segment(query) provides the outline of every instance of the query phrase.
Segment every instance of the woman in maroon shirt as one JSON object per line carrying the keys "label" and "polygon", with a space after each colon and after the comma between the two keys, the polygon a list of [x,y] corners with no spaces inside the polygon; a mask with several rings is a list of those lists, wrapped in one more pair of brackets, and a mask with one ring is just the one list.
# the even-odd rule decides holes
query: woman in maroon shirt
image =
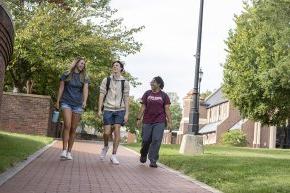
{"label": "woman in maroon shirt", "polygon": [[143,96],[141,103],[142,105],[138,115],[137,122],[137,126],[140,127],[141,125],[141,119],[143,124],[142,127],[142,147],[140,151],[141,155],[140,160],[141,163],[145,163],[147,159],[147,154],[150,161],[150,167],[157,167],[156,163],[159,157],[159,150],[160,148],[164,130],[166,126],[170,131],[172,128],[172,122],[171,115],[169,107],[170,107],[170,100],[167,94],[161,90],[164,88],[164,83],[161,77],[157,76],[150,82],[151,90],[146,91]]}

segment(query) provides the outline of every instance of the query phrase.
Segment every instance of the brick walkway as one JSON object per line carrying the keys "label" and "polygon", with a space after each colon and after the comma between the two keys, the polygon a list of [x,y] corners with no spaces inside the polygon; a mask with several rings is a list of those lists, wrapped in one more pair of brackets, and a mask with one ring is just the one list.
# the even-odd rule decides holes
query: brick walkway
{"label": "brick walkway", "polygon": [[59,156],[61,149],[61,142],[57,142],[40,156],[0,187],[0,193],[62,193],[66,192],[75,193],[128,193],[170,193],[208,193],[209,191],[204,189],[198,185],[187,180],[171,172],[164,168],[160,167],[156,169],[148,167],[148,164],[140,164],[138,160],[138,156],[122,147],[119,148],[118,157],[121,165],[113,165],[109,162],[109,158],[104,161],[100,160],[98,154],[101,148],[101,144],[82,142],[76,142],[74,146],[73,157],[74,161],[60,161]]}

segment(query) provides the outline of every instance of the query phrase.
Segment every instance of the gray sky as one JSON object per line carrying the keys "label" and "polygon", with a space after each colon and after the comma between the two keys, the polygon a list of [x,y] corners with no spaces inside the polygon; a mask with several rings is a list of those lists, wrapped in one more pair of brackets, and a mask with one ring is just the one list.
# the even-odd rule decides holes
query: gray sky
{"label": "gray sky", "polygon": [[[111,0],[111,7],[119,10],[116,16],[124,18],[124,24],[129,27],[137,27],[142,25],[146,28],[135,36],[136,40],[142,42],[143,46],[140,52],[122,59],[126,64],[125,68],[142,83],[142,85],[131,89],[131,94],[137,98],[141,97],[144,92],[150,88],[149,83],[153,77],[159,75],[164,79],[165,83],[164,91],[169,92],[176,92],[180,98],[183,98],[189,90],[193,88],[195,60],[194,55],[196,51],[197,32],[199,8],[199,0],[180,0],[182,1],[170,0]],[[228,36],[228,31],[235,27],[234,20],[234,14],[240,14],[242,9],[242,0],[205,0],[204,5],[203,28],[201,54],[201,67],[204,73],[201,85],[201,91],[218,89],[221,84],[223,74],[221,64],[224,63],[226,55],[224,41]]]}

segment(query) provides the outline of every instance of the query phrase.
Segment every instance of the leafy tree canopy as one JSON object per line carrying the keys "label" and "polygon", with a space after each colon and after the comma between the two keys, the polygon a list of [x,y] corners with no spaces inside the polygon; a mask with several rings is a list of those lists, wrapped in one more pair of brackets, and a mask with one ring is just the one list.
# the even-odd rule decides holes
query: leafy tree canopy
{"label": "leafy tree canopy", "polygon": [[290,57],[289,53],[290,49],[290,0],[253,0],[245,4],[245,10],[240,16],[236,16],[236,29],[229,32],[229,37],[226,42],[228,54],[226,62],[224,66],[224,81],[223,90],[226,95],[240,111],[243,116],[260,122],[264,124],[275,125],[279,125],[283,124],[290,114]]}
{"label": "leafy tree canopy", "polygon": [[[46,95],[50,95],[54,100],[56,97],[60,74],[69,69],[70,65],[75,57],[80,56],[85,58],[90,79],[91,79],[89,101],[88,108],[93,109],[98,93],[98,88],[100,81],[110,73],[112,60],[113,61],[129,54],[134,54],[140,50],[141,44],[133,39],[134,34],[140,31],[143,27],[127,29],[123,24],[123,19],[114,17],[117,10],[113,10],[108,6],[109,0],[103,0],[92,1],[86,0],[49,0],[45,1],[35,0],[21,1],[17,0],[9,0],[6,2],[12,11],[12,15],[15,23],[16,33],[13,58],[12,62],[8,65],[5,82],[5,90],[11,90],[14,86],[21,92],[28,90],[28,82],[32,87],[32,93]],[[134,86],[139,83],[128,73],[125,74]]]}

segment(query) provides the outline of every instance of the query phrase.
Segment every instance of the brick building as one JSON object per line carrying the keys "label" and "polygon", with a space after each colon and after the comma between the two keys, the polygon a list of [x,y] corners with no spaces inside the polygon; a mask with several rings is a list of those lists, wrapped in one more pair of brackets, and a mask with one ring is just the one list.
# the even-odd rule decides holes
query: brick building
{"label": "brick building", "polygon": [[[179,144],[181,143],[182,137],[183,135],[188,133],[190,132],[188,129],[189,119],[190,111],[192,106],[193,100],[193,91],[191,91],[187,93],[187,94],[183,99],[183,108],[182,117],[180,125],[179,130],[176,135],[176,143]],[[201,99],[199,105],[199,110],[200,114],[199,118],[199,127],[200,127],[204,126],[207,122],[207,115],[206,106],[203,99]]]}
{"label": "brick building", "polygon": [[[239,129],[243,131],[246,135],[248,147],[258,147],[275,148],[276,144],[276,127],[263,126],[259,123],[246,119],[242,119],[242,118],[239,112],[228,99],[224,97],[221,88],[220,88],[217,90],[203,101],[203,99],[200,103],[200,128],[199,133],[203,135],[204,144],[215,144],[219,143],[223,134],[227,132],[232,130]],[[184,99],[184,107],[183,116],[177,138],[176,143],[180,143],[183,135],[187,133],[187,128],[189,112],[191,105],[192,97],[190,92]]]}

